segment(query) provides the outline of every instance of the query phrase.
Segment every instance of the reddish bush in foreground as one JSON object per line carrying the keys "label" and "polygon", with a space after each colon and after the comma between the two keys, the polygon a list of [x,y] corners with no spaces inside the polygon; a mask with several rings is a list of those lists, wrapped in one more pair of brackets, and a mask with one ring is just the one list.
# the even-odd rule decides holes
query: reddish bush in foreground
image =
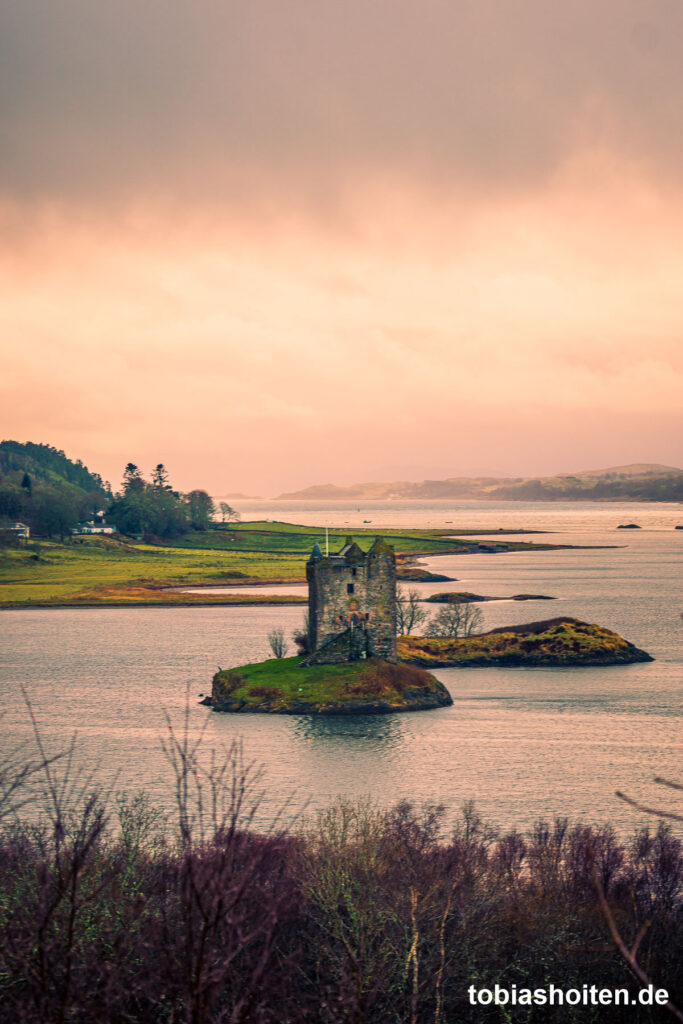
{"label": "reddish bush in foreground", "polygon": [[[10,822],[0,834],[0,1021],[15,1024],[152,1024],[225,1022],[462,1022],[501,1021],[500,1008],[469,1005],[468,985],[528,988],[637,987],[614,948],[594,887],[596,875],[622,935],[630,942],[644,928],[638,957],[650,976],[680,1002],[683,943],[683,860],[680,841],[663,825],[624,841],[609,828],[570,823],[564,819],[540,823],[528,834],[494,832],[466,804],[458,821],[448,828],[442,808],[401,805],[389,810],[341,802],[292,833],[254,830],[256,776],[233,747],[226,759],[199,770],[199,747],[170,731],[166,750],[175,773],[178,815],[173,830],[142,796],[117,801],[118,826],[98,796],[62,780],[54,763],[47,768],[48,815],[41,826]],[[512,1021],[621,1021],[623,1009],[600,1006],[538,1008],[517,1005],[503,1018]],[[629,1006],[629,1021],[667,1020],[663,1011]]]}

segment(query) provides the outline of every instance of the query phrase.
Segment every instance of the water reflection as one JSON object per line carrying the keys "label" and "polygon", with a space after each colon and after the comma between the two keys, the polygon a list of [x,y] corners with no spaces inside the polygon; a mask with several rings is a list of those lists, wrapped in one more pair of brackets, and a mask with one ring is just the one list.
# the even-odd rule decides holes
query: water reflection
{"label": "water reflection", "polygon": [[383,747],[392,747],[401,740],[401,716],[381,715],[367,715],[357,716],[336,715],[332,716],[315,716],[298,718],[294,733],[295,737],[305,742],[323,743],[327,749],[347,754],[356,750],[370,748],[375,752],[381,753]]}
{"label": "water reflection", "polygon": [[[451,708],[392,716],[308,717],[215,714],[194,702],[208,689],[217,665],[237,665],[269,657],[267,632],[281,626],[288,634],[301,623],[302,607],[222,607],[26,610],[0,612],[0,692],[4,710],[2,744],[6,749],[22,742],[33,751],[31,728],[18,684],[27,684],[44,741],[50,750],[60,749],[76,727],[78,768],[100,771],[103,786],[148,791],[154,803],[173,813],[172,777],[159,745],[166,711],[178,728],[184,719],[186,684],[190,685],[190,730],[193,737],[205,726],[203,745],[206,755],[240,739],[247,759],[265,767],[265,794],[258,821],[267,828],[289,798],[298,808],[318,809],[338,798],[368,796],[388,806],[400,799],[446,803],[453,809],[472,796],[488,820],[523,828],[552,813],[611,820],[630,831],[639,816],[612,796],[617,788],[647,803],[662,799],[653,776],[678,777],[681,759],[682,671],[679,611],[683,603],[680,545],[683,534],[672,531],[680,513],[670,508],[667,531],[636,531],[627,548],[453,556],[424,560],[428,567],[459,578],[445,587],[501,596],[521,592],[554,594],[559,600],[544,604],[484,604],[486,627],[564,614],[607,625],[656,656],[656,662],[603,668],[525,670],[508,668],[437,670],[456,702]],[[617,522],[665,516],[661,509],[514,508],[514,524],[571,529],[562,539],[599,544]],[[415,505],[398,513],[394,525],[427,526],[426,515]],[[488,507],[486,520],[512,525],[509,515]]]}

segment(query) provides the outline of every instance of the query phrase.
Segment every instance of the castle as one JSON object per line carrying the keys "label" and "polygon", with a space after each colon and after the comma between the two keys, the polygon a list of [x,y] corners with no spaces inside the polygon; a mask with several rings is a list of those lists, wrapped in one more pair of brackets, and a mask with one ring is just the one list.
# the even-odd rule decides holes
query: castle
{"label": "castle", "polygon": [[309,589],[309,624],[307,664],[330,664],[357,660],[373,656],[396,663],[396,559],[393,549],[378,536],[366,554],[351,537],[347,537],[344,545],[337,554],[324,556],[317,542],[305,567]]}

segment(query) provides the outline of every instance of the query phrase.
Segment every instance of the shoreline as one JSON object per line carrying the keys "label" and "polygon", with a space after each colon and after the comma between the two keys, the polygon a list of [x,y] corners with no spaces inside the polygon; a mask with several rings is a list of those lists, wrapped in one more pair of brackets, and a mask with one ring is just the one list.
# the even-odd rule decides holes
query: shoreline
{"label": "shoreline", "polygon": [[[112,552],[109,581],[87,586],[85,577],[70,579],[66,567],[63,575],[45,579],[8,580],[4,588],[9,600],[0,603],[0,611],[89,608],[265,606],[304,605],[308,602],[305,594],[267,593],[269,588],[306,585],[302,571],[305,552],[273,550],[235,552],[239,557],[235,563],[223,549],[200,548],[175,548],[169,545],[158,548],[161,564],[149,566],[147,578],[140,576],[127,582],[115,582],[118,564],[125,567],[129,554],[124,557]],[[469,541],[457,546],[457,535],[439,537],[441,550],[401,551],[397,552],[398,582],[457,582],[453,577],[447,577],[419,568],[424,560],[450,555],[475,554],[496,554],[620,547],[625,545],[582,545],[504,541],[505,530],[501,528],[490,532],[486,536],[501,538],[498,543],[480,544]],[[202,562],[203,575],[210,566],[215,569],[240,567],[241,572],[217,572],[218,578],[167,582],[157,577],[167,570],[163,553],[167,549],[175,555],[186,550],[196,562],[198,556],[211,559],[212,552],[216,556],[210,563]],[[294,575],[287,577],[280,574],[266,578],[251,575],[258,563],[272,555],[286,555]],[[432,540],[431,531],[409,530],[408,541]],[[30,593],[33,583],[48,595],[34,598]],[[62,596],[54,591],[66,590],[71,584],[73,591]],[[17,584],[22,596],[12,594],[13,584]],[[262,592],[242,594],[243,587]],[[231,593],[215,593],[221,587],[229,589]],[[158,549],[151,554],[145,549],[145,555],[154,559]],[[213,590],[213,594],[203,594],[201,590]],[[185,576],[187,568],[178,566]],[[278,570],[277,563],[267,568]],[[75,553],[70,550],[66,561]]]}
{"label": "shoreline", "polygon": [[225,607],[235,607],[258,606],[262,607],[301,606],[308,603],[308,599],[302,595],[283,595],[279,600],[275,594],[272,600],[265,600],[255,597],[251,601],[247,596],[241,597],[237,595],[238,599],[184,601],[124,600],[79,601],[25,603],[19,603],[0,605],[0,611],[44,610],[110,608],[136,608],[145,607],[152,608]]}

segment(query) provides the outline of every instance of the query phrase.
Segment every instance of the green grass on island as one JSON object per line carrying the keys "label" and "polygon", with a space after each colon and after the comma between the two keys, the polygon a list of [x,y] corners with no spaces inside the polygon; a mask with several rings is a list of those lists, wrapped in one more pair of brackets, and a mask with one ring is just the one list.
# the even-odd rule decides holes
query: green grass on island
{"label": "green grass on island", "polygon": [[506,627],[466,638],[439,639],[411,636],[398,638],[399,663],[395,665],[375,659],[332,665],[302,666],[302,656],[278,659],[221,670],[214,677],[210,703],[215,711],[290,714],[356,714],[429,709],[451,705],[452,699],[443,685],[424,668],[499,666],[553,667],[610,665],[653,660],[651,656],[606,628],[571,618],[559,618],[513,627]]}
{"label": "green grass on island", "polygon": [[[245,523],[229,530],[200,531],[165,546],[103,536],[78,536],[64,542],[32,540],[21,546],[0,548],[0,607],[29,607],[304,603],[305,596],[267,594],[186,594],[166,588],[305,582],[305,563],[314,544],[325,542],[325,529],[278,523]],[[478,551],[479,542],[454,537],[444,530],[384,530],[380,532],[394,547],[400,561],[414,556]],[[497,548],[506,543],[505,550],[551,549],[559,545],[496,541]],[[354,539],[367,550],[378,530],[353,530]],[[330,550],[339,550],[349,531],[329,531]]]}
{"label": "green grass on island", "polygon": [[464,638],[436,639],[415,636],[401,637],[398,641],[399,658],[411,664],[434,668],[454,666],[469,667],[498,665],[513,666],[575,666],[608,665],[652,661],[652,657],[607,628],[567,617],[553,619],[517,626],[499,628],[483,634]]}
{"label": "green grass on island", "polygon": [[384,713],[430,709],[452,705],[452,699],[443,685],[432,675],[419,667],[390,663],[373,658],[343,664],[302,666],[300,655],[291,658],[275,659],[220,671],[214,676],[211,703],[213,710],[231,712],[259,712],[281,714],[343,714]]}

